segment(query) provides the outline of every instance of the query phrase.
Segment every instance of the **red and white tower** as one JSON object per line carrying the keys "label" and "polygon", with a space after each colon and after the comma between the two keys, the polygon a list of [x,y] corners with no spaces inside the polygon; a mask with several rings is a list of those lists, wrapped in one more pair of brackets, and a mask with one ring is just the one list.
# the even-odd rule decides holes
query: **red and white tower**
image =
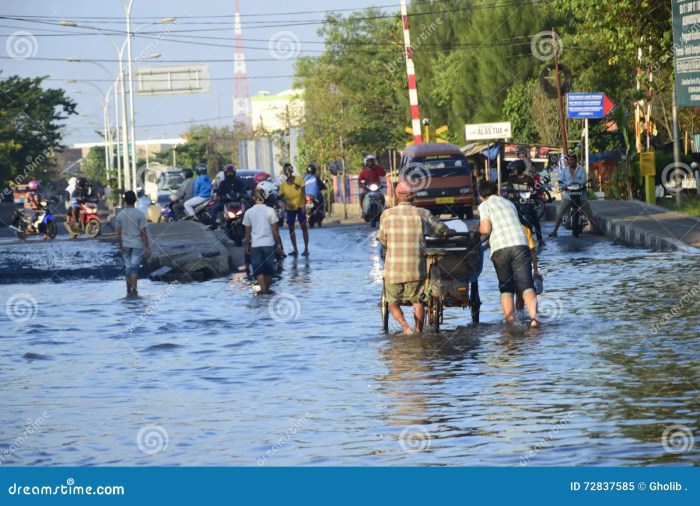
{"label": "red and white tower", "polygon": [[239,9],[239,0],[235,0],[235,42],[234,65],[234,82],[233,105],[233,117],[234,125],[237,124],[250,128],[252,123],[251,120],[251,102],[249,93],[241,27]]}
{"label": "red and white tower", "polygon": [[406,2],[406,0],[401,0],[401,13],[403,26],[404,44],[408,81],[409,101],[411,113],[413,135],[415,144],[422,144],[421,128],[417,89],[415,70],[412,54],[412,49],[410,40],[408,16]]}

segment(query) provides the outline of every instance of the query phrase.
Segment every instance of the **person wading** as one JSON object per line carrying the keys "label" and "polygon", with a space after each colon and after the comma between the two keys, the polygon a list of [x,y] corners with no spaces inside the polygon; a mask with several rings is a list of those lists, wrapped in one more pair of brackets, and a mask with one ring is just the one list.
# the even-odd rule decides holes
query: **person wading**
{"label": "person wading", "polygon": [[126,273],[127,295],[132,296],[138,295],[137,289],[138,269],[144,258],[149,258],[151,254],[147,232],[147,221],[143,212],[135,208],[136,194],[132,191],[127,191],[124,196],[126,206],[115,216],[120,253],[124,260]]}
{"label": "person wading", "polygon": [[285,164],[283,170],[285,177],[279,188],[279,195],[284,198],[287,210],[287,219],[293,250],[290,254],[292,256],[298,256],[298,252],[295,229],[295,221],[298,219],[303,234],[304,246],[303,256],[309,256],[308,246],[309,242],[309,237],[305,204],[306,199],[304,187],[304,182],[301,176],[294,176],[293,171],[293,167],[289,164]]}
{"label": "person wading", "polygon": [[443,236],[448,237],[453,236],[455,232],[439,221],[427,210],[413,206],[413,189],[404,181],[397,183],[395,191],[396,206],[385,210],[380,217],[380,226],[377,238],[385,248],[386,254],[383,274],[385,295],[393,317],[401,326],[404,333],[409,334],[414,331],[406,321],[400,306],[401,302],[407,301],[412,304],[416,323],[415,332],[422,332],[424,320],[424,306],[420,299],[427,275],[425,253],[426,248],[425,235]]}

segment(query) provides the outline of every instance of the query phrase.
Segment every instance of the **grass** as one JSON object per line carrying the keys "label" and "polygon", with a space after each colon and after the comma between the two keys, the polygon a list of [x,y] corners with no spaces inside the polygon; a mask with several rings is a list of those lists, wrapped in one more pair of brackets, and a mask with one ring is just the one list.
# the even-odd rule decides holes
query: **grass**
{"label": "grass", "polygon": [[657,201],[659,205],[668,209],[692,216],[700,217],[700,197],[695,194],[681,194],[681,201],[680,206],[677,206],[675,196],[671,199],[667,198],[659,199]]}

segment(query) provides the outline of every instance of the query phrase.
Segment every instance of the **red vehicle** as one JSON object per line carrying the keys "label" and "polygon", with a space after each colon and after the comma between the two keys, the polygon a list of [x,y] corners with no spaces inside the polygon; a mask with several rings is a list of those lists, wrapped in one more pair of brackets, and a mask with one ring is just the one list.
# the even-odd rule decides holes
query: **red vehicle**
{"label": "red vehicle", "polygon": [[68,214],[65,225],[72,239],[75,239],[78,235],[83,234],[87,235],[89,238],[93,238],[99,235],[101,227],[99,216],[97,212],[97,203],[86,202],[80,204],[80,223],[76,224],[71,214]]}

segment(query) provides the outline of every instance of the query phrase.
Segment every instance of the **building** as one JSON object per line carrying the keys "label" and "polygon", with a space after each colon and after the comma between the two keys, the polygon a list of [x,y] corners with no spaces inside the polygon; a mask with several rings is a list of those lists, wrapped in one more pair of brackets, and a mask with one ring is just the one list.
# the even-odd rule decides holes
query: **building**
{"label": "building", "polygon": [[252,121],[254,130],[262,130],[268,132],[273,132],[279,130],[285,131],[290,127],[300,125],[304,112],[303,90],[288,89],[276,95],[272,95],[266,91],[260,91],[257,96],[251,97],[252,107]]}

